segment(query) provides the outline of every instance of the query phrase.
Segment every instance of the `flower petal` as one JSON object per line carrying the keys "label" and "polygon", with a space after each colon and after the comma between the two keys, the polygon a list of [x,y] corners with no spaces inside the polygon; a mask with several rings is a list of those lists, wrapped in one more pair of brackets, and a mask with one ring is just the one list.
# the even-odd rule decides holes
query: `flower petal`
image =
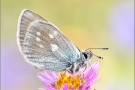
{"label": "flower petal", "polygon": [[71,87],[71,90],[74,90],[74,87]]}
{"label": "flower petal", "polygon": [[88,90],[86,89],[91,88],[89,87],[100,79],[98,76],[97,78],[98,74],[99,63],[94,63],[90,66],[92,67],[89,67],[85,73],[83,74],[83,78],[87,80],[86,81],[83,86],[82,89],[83,90]]}
{"label": "flower petal", "polygon": [[[57,76],[54,72],[50,71],[43,71],[38,73],[38,77],[40,80],[44,85],[46,89],[44,90],[58,90],[54,87],[54,83],[56,79],[57,81]],[[42,89],[41,88],[41,90],[42,90]]]}
{"label": "flower petal", "polygon": [[87,72],[84,72],[83,78],[90,78],[88,77],[92,76],[93,73],[98,73],[99,63],[100,62],[97,63],[95,62],[89,67],[88,68],[86,71]]}
{"label": "flower petal", "polygon": [[69,85],[65,84],[62,86],[62,90],[68,90],[68,86]]}
{"label": "flower petal", "polygon": [[38,73],[38,77],[40,80],[41,81],[46,84],[46,83],[51,84],[55,81],[54,80],[58,79],[57,78],[57,76],[54,72],[48,71],[49,72],[46,71],[42,71],[44,72],[40,72]]}

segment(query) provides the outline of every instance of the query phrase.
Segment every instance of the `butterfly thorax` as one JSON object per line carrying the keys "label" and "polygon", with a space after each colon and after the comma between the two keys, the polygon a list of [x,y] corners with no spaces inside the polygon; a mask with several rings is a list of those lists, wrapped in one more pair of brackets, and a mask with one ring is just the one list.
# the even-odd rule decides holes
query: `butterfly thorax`
{"label": "butterfly thorax", "polygon": [[89,63],[92,56],[93,56],[92,52],[84,51],[80,51],[80,56],[82,56],[78,59],[80,60],[75,60],[79,62],[76,62],[72,63],[70,67],[66,69],[68,70],[67,71],[71,74],[78,73],[81,67],[82,68],[86,68]]}

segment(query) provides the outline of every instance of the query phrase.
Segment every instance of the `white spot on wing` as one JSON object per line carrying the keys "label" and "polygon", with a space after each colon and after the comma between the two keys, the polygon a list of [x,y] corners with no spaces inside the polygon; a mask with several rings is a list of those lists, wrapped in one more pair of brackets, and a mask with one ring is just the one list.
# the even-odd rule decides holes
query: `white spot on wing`
{"label": "white spot on wing", "polygon": [[38,41],[40,41],[42,40],[38,37],[36,37],[37,42]]}
{"label": "white spot on wing", "polygon": [[58,46],[55,44],[50,44],[52,49],[52,51],[54,51],[58,50]]}
{"label": "white spot on wing", "polygon": [[57,35],[57,31],[54,31],[54,34]]}
{"label": "white spot on wing", "polygon": [[52,39],[55,37],[51,34],[49,34],[49,37]]}
{"label": "white spot on wing", "polygon": [[37,35],[40,36],[42,34],[39,32],[37,32]]}

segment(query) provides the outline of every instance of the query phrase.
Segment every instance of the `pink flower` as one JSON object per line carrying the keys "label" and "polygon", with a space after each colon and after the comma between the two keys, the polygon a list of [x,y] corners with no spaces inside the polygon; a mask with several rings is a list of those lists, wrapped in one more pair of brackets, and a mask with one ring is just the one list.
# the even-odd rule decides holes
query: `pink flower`
{"label": "pink flower", "polygon": [[74,75],[69,75],[65,73],[61,72],[60,72],[58,76],[55,72],[51,71],[43,71],[38,73],[38,78],[39,78],[42,83],[43,81],[43,83],[45,87],[44,89],[40,88],[39,90],[91,90],[91,86],[95,83],[101,78],[99,76],[98,78],[98,73],[99,63],[95,63],[97,62],[94,63],[90,66],[88,67],[86,71],[80,74]]}

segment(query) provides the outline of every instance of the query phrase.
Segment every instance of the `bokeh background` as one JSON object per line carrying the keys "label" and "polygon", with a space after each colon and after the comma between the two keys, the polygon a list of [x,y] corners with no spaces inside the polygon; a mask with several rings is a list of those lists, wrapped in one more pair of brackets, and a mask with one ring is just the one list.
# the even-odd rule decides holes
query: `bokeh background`
{"label": "bokeh background", "polygon": [[38,70],[37,70],[32,66],[30,64],[26,63],[24,59],[19,51],[16,41],[17,24],[18,18],[22,10],[26,8],[34,11],[43,17],[57,26],[69,39],[73,41],[75,45],[84,50],[90,47],[109,47],[109,50],[106,51],[102,50],[91,50],[94,54],[103,56],[104,57],[103,61],[95,57],[94,56],[91,62],[100,62],[99,76],[103,78],[93,85],[97,87],[97,90],[134,90],[134,32],[134,0],[1,0],[1,28],[2,32],[1,34],[2,40],[1,51],[2,49],[1,56],[1,90],[36,90],[43,87],[42,83],[38,80],[37,75]]}

